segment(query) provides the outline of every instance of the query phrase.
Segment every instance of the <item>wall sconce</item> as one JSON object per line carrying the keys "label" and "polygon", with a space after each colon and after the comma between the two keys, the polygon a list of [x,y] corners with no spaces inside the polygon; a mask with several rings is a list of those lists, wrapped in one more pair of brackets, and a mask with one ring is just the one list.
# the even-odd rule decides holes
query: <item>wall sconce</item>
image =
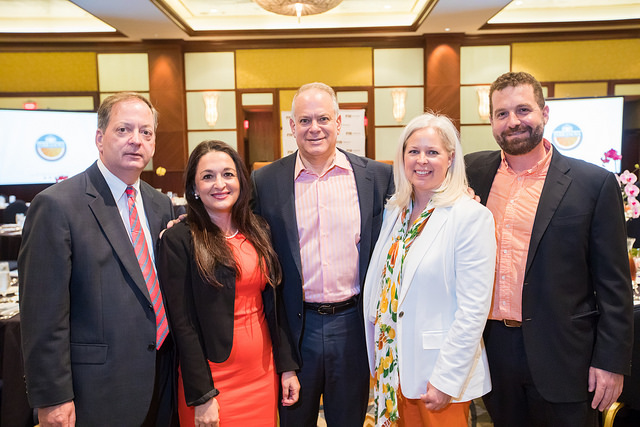
{"label": "wall sconce", "polygon": [[406,112],[405,104],[407,93],[406,89],[395,89],[391,91],[391,94],[393,101],[392,113],[394,118],[398,123],[402,122]]}
{"label": "wall sconce", "polygon": [[203,98],[205,106],[205,120],[209,126],[215,126],[218,119],[218,106],[217,104],[219,96],[219,92],[203,92]]}
{"label": "wall sconce", "polygon": [[488,120],[490,117],[490,110],[489,103],[490,105],[489,95],[490,87],[484,86],[486,87],[478,87],[476,90],[478,98],[478,113],[479,117],[483,120]]}

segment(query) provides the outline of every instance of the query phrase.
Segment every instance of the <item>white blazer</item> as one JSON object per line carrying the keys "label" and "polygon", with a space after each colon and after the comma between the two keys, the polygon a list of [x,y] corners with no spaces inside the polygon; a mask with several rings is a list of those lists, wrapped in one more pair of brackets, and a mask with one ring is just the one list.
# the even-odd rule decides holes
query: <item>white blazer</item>
{"label": "white blazer", "polygon": [[[422,232],[415,240],[406,257],[401,286],[399,291],[397,337],[400,386],[404,396],[415,400],[425,393],[428,382],[457,401],[469,401],[490,392],[491,385],[486,354],[482,340],[482,334],[490,308],[495,271],[496,245],[493,216],[486,207],[464,195],[450,207],[439,207],[435,209]],[[380,294],[381,274],[391,243],[392,237],[400,226],[400,208],[386,209],[382,228],[369,265],[364,287],[364,315],[370,371],[373,375],[376,343],[374,328],[377,301]]]}

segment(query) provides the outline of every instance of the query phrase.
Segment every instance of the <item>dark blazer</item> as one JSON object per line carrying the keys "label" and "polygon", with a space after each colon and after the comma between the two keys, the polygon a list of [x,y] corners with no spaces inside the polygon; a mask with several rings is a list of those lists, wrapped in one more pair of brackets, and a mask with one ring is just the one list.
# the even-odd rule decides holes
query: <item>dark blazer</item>
{"label": "dark blazer", "polygon": [[[83,172],[48,188],[37,195],[31,204],[23,233],[23,240],[19,258],[21,326],[27,392],[31,407],[43,407],[74,400],[78,425],[103,425],[140,426],[147,414],[154,386],[156,356],[155,345],[156,335],[155,316],[146,285],[132,245],[112,195],[96,163]],[[172,217],[171,200],[142,181],[140,187],[151,234],[154,240]]]}
{"label": "dark blazer", "polygon": [[[254,187],[254,211],[267,220],[271,228],[273,243],[283,268],[283,296],[286,313],[299,361],[299,347],[303,326],[302,268],[295,208],[294,175],[297,152],[252,172],[252,179]],[[360,248],[359,255],[359,278],[362,286],[373,249],[381,228],[384,203],[394,192],[392,166],[348,153],[345,153],[353,168],[361,214]]]}
{"label": "dark blazer", "polygon": [[[234,320],[235,288],[236,277],[234,271],[227,267],[219,267],[215,273],[216,277],[224,286],[215,287],[202,280],[195,261],[193,244],[188,223],[181,222],[166,231],[160,242],[158,257],[158,271],[172,334],[177,346],[187,405],[200,405],[219,394],[213,383],[211,372],[207,360],[218,363],[227,360],[231,352],[233,340]],[[292,371],[299,367],[293,358],[286,320],[281,303],[275,303],[279,299],[279,292],[268,284],[262,294],[265,316],[269,327],[273,348],[274,360],[277,372]],[[276,316],[276,309],[281,312]]]}
{"label": "dark blazer", "polygon": [[[522,301],[522,330],[528,363],[536,388],[545,399],[555,403],[588,400],[588,370],[590,366],[616,373],[628,374],[630,368],[633,321],[633,308],[628,258],[625,240],[625,227],[620,188],[614,175],[597,166],[564,156],[554,149],[534,221],[526,265]],[[485,205],[501,158],[499,151],[468,154],[465,158],[470,185]]]}

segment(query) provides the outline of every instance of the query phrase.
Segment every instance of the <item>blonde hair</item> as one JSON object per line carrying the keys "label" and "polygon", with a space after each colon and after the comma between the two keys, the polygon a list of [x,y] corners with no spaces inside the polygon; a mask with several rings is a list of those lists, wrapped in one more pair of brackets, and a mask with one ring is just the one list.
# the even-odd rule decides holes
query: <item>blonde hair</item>
{"label": "blonde hair", "polygon": [[463,154],[458,131],[447,116],[433,113],[425,113],[411,120],[403,130],[400,136],[393,168],[396,191],[387,204],[403,209],[411,202],[413,194],[413,186],[405,174],[404,165],[404,153],[408,139],[418,130],[428,128],[435,130],[442,140],[446,151],[452,158],[452,163],[447,172],[443,183],[436,191],[431,200],[435,207],[452,205],[458,199],[467,194],[468,185],[465,170]]}

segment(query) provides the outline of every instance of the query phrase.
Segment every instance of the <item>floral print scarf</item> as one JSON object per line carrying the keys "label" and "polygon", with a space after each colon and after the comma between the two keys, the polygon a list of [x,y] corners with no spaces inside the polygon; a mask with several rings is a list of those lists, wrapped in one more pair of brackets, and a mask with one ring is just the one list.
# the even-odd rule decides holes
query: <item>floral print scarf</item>
{"label": "floral print scarf", "polygon": [[399,385],[396,331],[397,319],[398,297],[405,257],[414,241],[419,236],[433,211],[430,203],[413,224],[409,224],[412,208],[412,203],[401,214],[401,227],[392,238],[392,242],[381,277],[381,290],[376,309],[375,330],[374,334],[377,338],[375,354],[375,367],[374,404],[376,427],[393,425],[399,419],[396,393]]}

